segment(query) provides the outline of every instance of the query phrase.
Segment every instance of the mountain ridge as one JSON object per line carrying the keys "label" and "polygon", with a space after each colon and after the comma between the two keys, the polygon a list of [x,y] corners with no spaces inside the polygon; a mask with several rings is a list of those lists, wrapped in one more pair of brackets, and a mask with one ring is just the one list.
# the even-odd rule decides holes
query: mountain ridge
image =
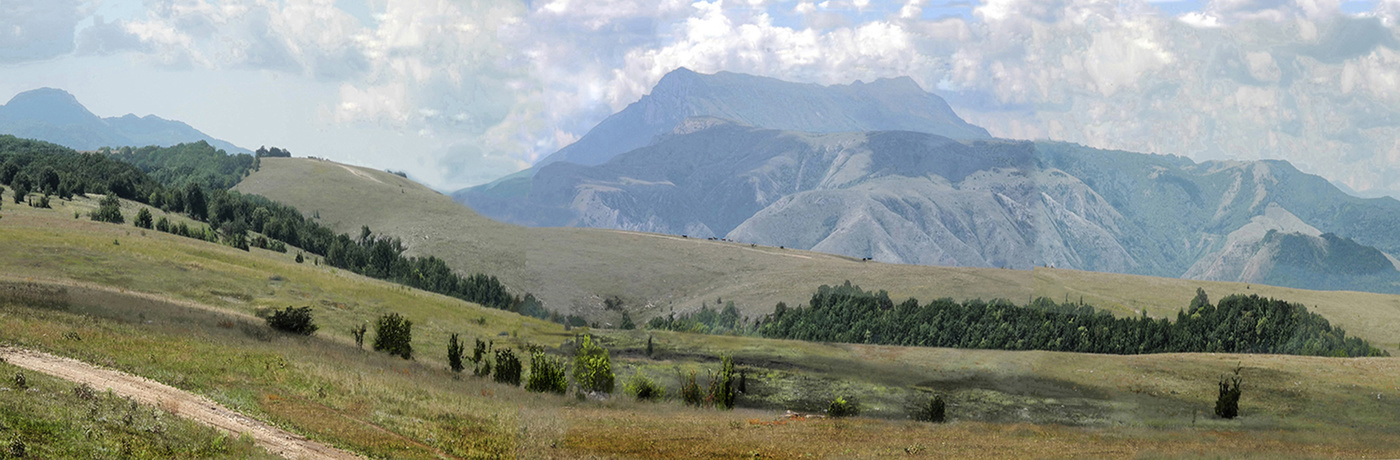
{"label": "mountain ridge", "polygon": [[181,121],[164,119],[154,115],[138,116],[129,113],[123,116],[102,118],[92,113],[73,95],[61,89],[45,87],[19,93],[4,105],[0,105],[0,133],[52,142],[78,150],[91,151],[104,147],[141,147],[151,145],[166,147],[182,143],[205,141],[218,148],[231,153],[252,153],[252,151],[208,135]]}

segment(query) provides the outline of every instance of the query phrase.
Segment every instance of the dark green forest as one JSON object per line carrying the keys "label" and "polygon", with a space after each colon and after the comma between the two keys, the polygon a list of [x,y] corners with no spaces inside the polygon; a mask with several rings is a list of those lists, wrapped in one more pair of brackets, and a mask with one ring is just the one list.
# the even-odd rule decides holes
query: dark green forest
{"label": "dark green forest", "polygon": [[221,187],[225,184],[236,184],[258,161],[247,155],[230,157],[204,144],[184,144],[168,148],[123,149],[115,154],[83,153],[49,143],[0,135],[0,182],[22,191],[65,198],[90,193],[113,195],[209,223],[209,229],[192,229],[182,225],[164,225],[171,233],[218,242],[246,250],[260,238],[248,236],[250,231],[321,257],[327,265],[501,309],[523,311],[539,318],[551,315],[530,296],[522,299],[511,294],[493,275],[477,274],[464,277],[452,272],[445,262],[435,257],[407,257],[401,240],[374,235],[367,227],[356,237],[335,233],[295,209],[260,196],[244,195]]}
{"label": "dark green forest", "polygon": [[1187,309],[1179,311],[1175,321],[1145,317],[1118,318],[1090,306],[1039,298],[1024,308],[1005,301],[986,302],[978,300],[961,302],[943,298],[923,305],[913,298],[896,305],[884,291],[867,292],[849,283],[838,287],[821,286],[805,307],[789,308],[781,302],[757,329],[763,337],[818,341],[983,349],[1040,350],[1092,353],[1127,354],[1182,352],[1266,353],[1347,357],[1389,355],[1357,337],[1347,337],[1345,332],[1302,305],[1254,296],[1231,295],[1212,305],[1205,292],[1200,290]]}
{"label": "dark green forest", "polygon": [[158,182],[168,187],[182,187],[189,183],[198,183],[202,188],[226,190],[236,186],[249,172],[259,168],[259,159],[247,154],[229,155],[203,141],[167,147],[148,146],[139,148],[123,147],[116,150],[104,149],[99,152],[109,154],[114,158],[137,167]]}

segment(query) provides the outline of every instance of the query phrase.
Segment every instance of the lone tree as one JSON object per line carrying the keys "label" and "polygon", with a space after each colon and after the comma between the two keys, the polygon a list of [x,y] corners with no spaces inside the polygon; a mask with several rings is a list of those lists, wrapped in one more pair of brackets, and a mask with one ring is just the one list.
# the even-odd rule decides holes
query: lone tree
{"label": "lone tree", "polygon": [[522,366],[521,362],[511,349],[496,349],[495,356],[496,362],[494,380],[499,383],[508,384],[514,386],[520,386],[521,382]]}
{"label": "lone tree", "polygon": [[412,359],[412,322],[405,319],[397,313],[390,313],[379,318],[375,329],[376,335],[373,346],[376,351],[382,351],[407,359]]}
{"label": "lone tree", "polygon": [[615,387],[614,374],[611,367],[610,358],[608,350],[594,343],[590,335],[583,335],[579,344],[575,357],[574,378],[582,391],[593,392],[612,393]]}
{"label": "lone tree", "polygon": [[733,409],[737,395],[737,375],[732,357],[725,355],[722,359],[721,369],[718,375],[712,375],[710,383],[710,391],[709,398],[715,406],[721,409]]}
{"label": "lone tree", "polygon": [[452,371],[459,373],[464,370],[463,359],[464,348],[462,344],[459,340],[458,334],[454,333],[450,335],[447,352],[449,364]]}
{"label": "lone tree", "polygon": [[125,222],[120,210],[120,201],[116,194],[110,192],[100,201],[99,208],[91,213],[91,219],[95,221],[107,222],[120,224]]}
{"label": "lone tree", "polygon": [[1219,384],[1219,393],[1214,411],[1217,416],[1226,419],[1232,419],[1238,416],[1239,410],[1238,404],[1241,394],[1241,377],[1239,374],[1241,368],[1237,367],[1234,371],[1233,375],[1222,375]]}
{"label": "lone tree", "polygon": [[142,207],[138,213],[134,221],[134,225],[140,228],[151,229],[153,228],[153,218],[148,208]]}
{"label": "lone tree", "polygon": [[266,318],[267,324],[274,329],[290,333],[308,336],[312,335],[318,330],[318,326],[315,325],[311,314],[311,307],[294,307],[288,306],[283,310],[274,312]]}
{"label": "lone tree", "polygon": [[935,396],[924,401],[918,405],[914,414],[915,420],[920,421],[938,423],[942,423],[946,421],[946,404],[941,394]]}

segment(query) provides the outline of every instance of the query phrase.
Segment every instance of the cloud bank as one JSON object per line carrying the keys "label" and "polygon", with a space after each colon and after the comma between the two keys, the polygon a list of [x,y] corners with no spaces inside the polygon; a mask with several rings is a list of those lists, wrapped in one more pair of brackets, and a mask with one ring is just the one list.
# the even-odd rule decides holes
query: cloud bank
{"label": "cloud bank", "polygon": [[841,1],[542,0],[531,2],[487,0],[147,0],[134,16],[107,21],[100,17],[73,33],[92,9],[78,1],[26,0],[0,7],[0,65],[65,55],[130,55],[136,64],[171,69],[254,69],[310,79],[333,88],[334,100],[317,101],[328,123],[379,126],[417,138],[418,176],[443,189],[479,183],[519,169],[578,138],[601,119],[645,94],[666,73],[682,65],[701,72],[732,71],[824,84],[906,75],[947,97],[960,114],[1001,137],[1064,140],[1098,147],[1186,155],[1199,160],[1283,158],[1357,191],[1400,195],[1400,20],[1400,0],[1208,0],[1186,10],[1138,0]]}

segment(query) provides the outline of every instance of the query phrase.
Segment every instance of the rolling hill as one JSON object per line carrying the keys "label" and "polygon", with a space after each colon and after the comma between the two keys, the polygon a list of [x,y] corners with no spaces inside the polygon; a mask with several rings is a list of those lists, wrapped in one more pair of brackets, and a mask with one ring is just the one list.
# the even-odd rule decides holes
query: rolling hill
{"label": "rolling hill", "polygon": [[908,265],[870,262],[822,253],[649,233],[583,228],[528,228],[493,221],[424,186],[386,172],[320,160],[264,158],[262,168],[245,179],[234,190],[262,195],[294,206],[338,231],[356,232],[361,225],[403,240],[411,254],[435,254],[461,273],[493,273],[513,289],[538,295],[550,309],[582,315],[605,324],[617,324],[620,312],[603,310],[603,299],[617,295],[638,322],[672,311],[693,311],[718,299],[735,302],[745,316],[755,317],[771,312],[775,303],[804,304],[818,285],[850,281],[868,289],[886,289],[892,298],[1012,299],[1019,302],[1042,296],[1058,300],[1077,300],[1123,315],[1173,316],[1187,305],[1198,287],[1206,289],[1214,299],[1231,294],[1256,294],[1300,302],[1347,328],[1348,332],[1391,350],[1400,350],[1400,340],[1389,325],[1400,323],[1400,296],[1359,292],[1319,291],[1245,283],[1178,279],[1036,267],[1033,271]]}
{"label": "rolling hill", "polygon": [[72,95],[60,89],[41,88],[18,94],[0,108],[0,133],[50,142],[78,150],[91,151],[104,147],[142,147],[152,145],[165,146],[202,141],[230,153],[253,153],[248,150],[209,136],[182,122],[164,119],[151,115],[139,117],[131,113],[120,117],[101,118],[91,113]]}

